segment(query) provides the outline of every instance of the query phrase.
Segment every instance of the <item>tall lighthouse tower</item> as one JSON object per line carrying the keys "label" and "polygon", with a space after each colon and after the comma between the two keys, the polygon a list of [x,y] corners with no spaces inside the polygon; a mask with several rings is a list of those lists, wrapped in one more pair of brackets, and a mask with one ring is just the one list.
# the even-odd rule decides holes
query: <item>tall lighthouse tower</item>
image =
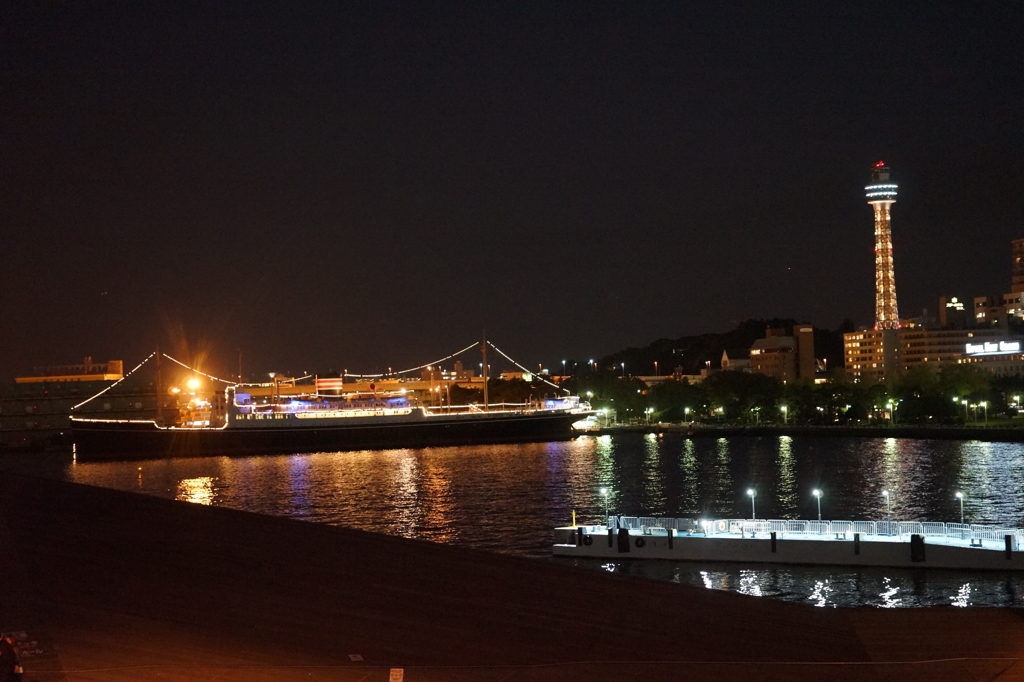
{"label": "tall lighthouse tower", "polygon": [[871,183],[865,187],[867,201],[874,207],[875,227],[876,293],[876,319],[875,328],[879,330],[895,329],[899,328],[899,322],[894,275],[890,212],[892,204],[896,201],[897,185],[891,182],[889,168],[881,160],[872,169]]}

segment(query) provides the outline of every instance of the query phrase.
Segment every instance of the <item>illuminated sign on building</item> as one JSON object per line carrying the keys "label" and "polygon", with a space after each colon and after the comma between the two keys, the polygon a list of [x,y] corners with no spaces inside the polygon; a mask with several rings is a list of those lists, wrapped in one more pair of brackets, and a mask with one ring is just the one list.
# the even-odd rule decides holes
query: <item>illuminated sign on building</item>
{"label": "illuminated sign on building", "polygon": [[979,344],[966,343],[966,355],[994,354],[1017,353],[1021,351],[1021,343],[1018,341],[1000,341],[998,342],[986,342]]}
{"label": "illuminated sign on building", "polygon": [[958,297],[952,297],[949,302],[945,303],[947,308],[952,308],[958,311],[964,310],[964,306],[962,302],[958,301]]}

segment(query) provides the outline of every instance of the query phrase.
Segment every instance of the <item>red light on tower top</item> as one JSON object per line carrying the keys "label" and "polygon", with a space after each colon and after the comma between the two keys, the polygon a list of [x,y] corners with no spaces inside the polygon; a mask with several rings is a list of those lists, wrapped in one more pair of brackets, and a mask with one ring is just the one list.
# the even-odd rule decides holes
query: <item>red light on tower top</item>
{"label": "red light on tower top", "polygon": [[874,165],[877,168],[881,168],[885,166],[885,162],[884,161],[880,161]]}

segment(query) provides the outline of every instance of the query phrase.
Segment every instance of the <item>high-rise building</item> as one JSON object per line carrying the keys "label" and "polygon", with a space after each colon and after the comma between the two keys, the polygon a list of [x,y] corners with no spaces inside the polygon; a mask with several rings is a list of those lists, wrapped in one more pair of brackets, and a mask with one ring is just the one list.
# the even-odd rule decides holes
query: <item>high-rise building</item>
{"label": "high-rise building", "polygon": [[1012,283],[1012,293],[1020,293],[1024,292],[1024,239],[1012,240],[1013,260]]}

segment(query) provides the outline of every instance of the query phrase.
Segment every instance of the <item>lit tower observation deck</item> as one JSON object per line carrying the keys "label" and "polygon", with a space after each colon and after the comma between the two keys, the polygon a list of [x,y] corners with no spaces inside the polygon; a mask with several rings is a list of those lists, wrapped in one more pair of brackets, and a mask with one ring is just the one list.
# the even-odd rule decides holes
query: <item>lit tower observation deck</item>
{"label": "lit tower observation deck", "polygon": [[875,219],[876,301],[876,319],[875,328],[879,330],[899,329],[899,322],[894,275],[890,212],[891,206],[895,203],[897,192],[897,185],[891,182],[889,169],[881,160],[872,168],[872,183],[865,187],[867,202],[873,206]]}

